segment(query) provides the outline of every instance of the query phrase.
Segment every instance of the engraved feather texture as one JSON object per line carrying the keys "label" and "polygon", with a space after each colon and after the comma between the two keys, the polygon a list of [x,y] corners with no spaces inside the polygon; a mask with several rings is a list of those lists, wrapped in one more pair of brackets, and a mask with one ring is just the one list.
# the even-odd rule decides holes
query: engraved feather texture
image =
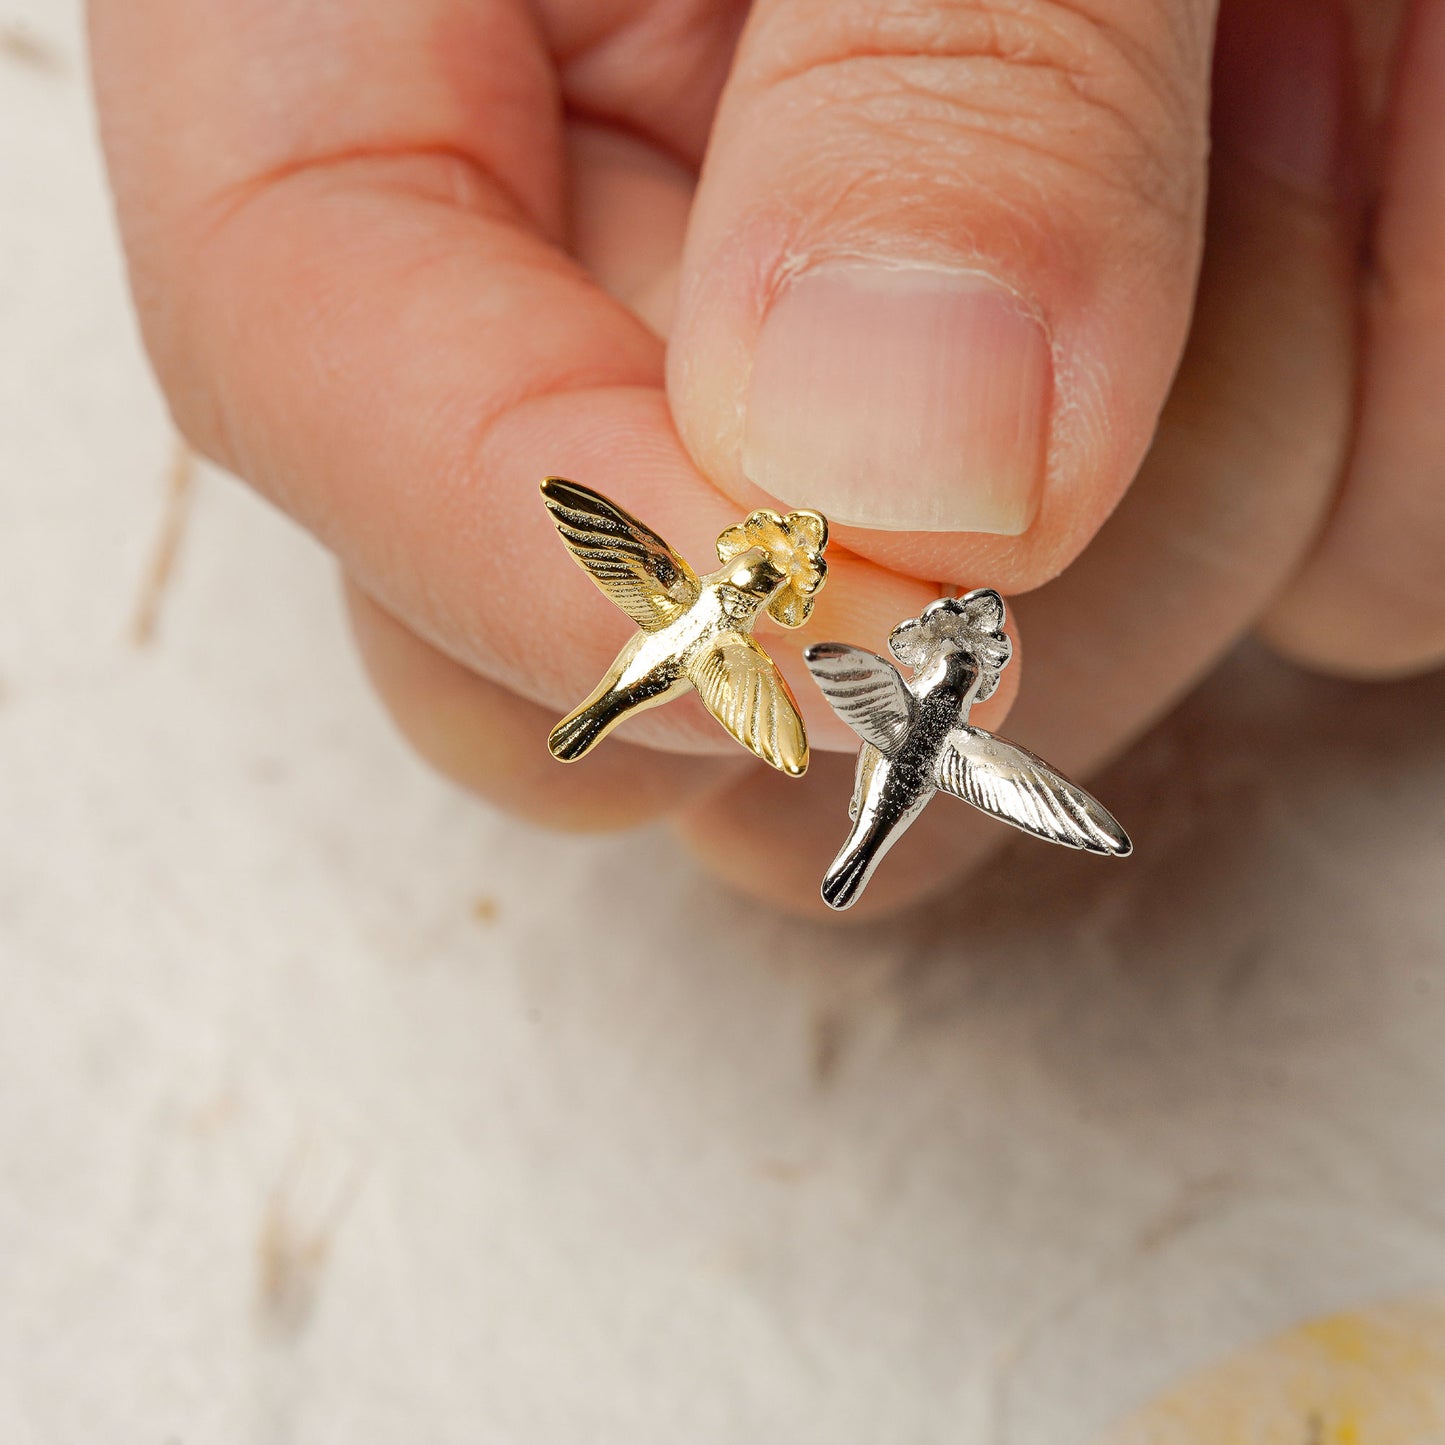
{"label": "engraved feather texture", "polygon": [[807,662],[811,673],[836,713],[867,743],[888,754],[906,734],[913,720],[914,700],[898,670],[886,660],[866,650],[842,643],[821,643],[808,650]]}
{"label": "engraved feather texture", "polygon": [[791,775],[800,775],[807,767],[808,747],[805,726],[787,683],[755,641],[739,632],[720,636],[712,648],[697,655],[687,674],[707,710],[740,742],[773,767]]}
{"label": "engraved feather texture", "polygon": [[622,509],[591,490],[560,478],[548,478],[542,485],[544,500],[558,532],[574,558],[604,593],[644,631],[659,631],[685,614],[699,597],[700,585],[691,567],[654,531]]}
{"label": "engraved feather texture", "polygon": [[1131,841],[1110,813],[1087,792],[1068,781],[1035,755],[979,729],[962,726],[949,735],[936,763],[935,779],[939,788],[1010,824],[1047,841],[1092,853],[1126,856],[1132,849]]}

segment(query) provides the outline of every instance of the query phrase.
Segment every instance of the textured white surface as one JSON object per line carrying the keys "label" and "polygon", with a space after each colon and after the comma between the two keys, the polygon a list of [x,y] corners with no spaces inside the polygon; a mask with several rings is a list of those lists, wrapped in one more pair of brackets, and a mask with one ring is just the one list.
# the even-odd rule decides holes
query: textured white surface
{"label": "textured white surface", "polygon": [[[368,696],[347,643],[330,567],[314,546],[230,481],[206,474],[155,646],[138,651],[127,632],[161,507],[170,433],[133,338],[91,138],[75,11],[59,0],[2,0],[0,25],[28,24],[28,41],[0,46],[0,1439],[11,1445],[458,1442],[947,1442],[1070,1445],[1186,1368],[1303,1316],[1388,1295],[1445,1289],[1445,680],[1375,691],[1309,682],[1255,656],[1239,659],[1112,773],[1104,790],[1142,844],[1118,869],[1024,844],[945,909],[889,932],[819,932],[773,921],[730,935],[728,904],[681,860],[643,861],[649,839],[588,843],[516,830],[432,778],[401,748]],[[690,945],[640,958],[613,946],[599,919],[664,899]]]}

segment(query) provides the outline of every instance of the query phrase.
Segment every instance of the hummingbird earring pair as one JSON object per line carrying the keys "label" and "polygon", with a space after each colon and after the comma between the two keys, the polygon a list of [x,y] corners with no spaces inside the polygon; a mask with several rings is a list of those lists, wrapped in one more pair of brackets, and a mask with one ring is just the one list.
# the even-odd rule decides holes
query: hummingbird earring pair
{"label": "hummingbird earring pair", "polygon": [[[630,713],[669,701],[691,688],[729,734],[765,762],[792,777],[804,774],[809,756],[805,724],[789,686],[751,633],[764,610],[784,627],[801,627],[826,579],[827,522],[815,511],[757,511],[718,538],[719,569],[701,577],[651,529],[595,491],[559,478],[547,478],[541,491],[557,531],[582,569],[640,627],[591,694],[553,729],[547,745],[555,758],[568,763],[581,758]],[[854,904],[884,854],[940,790],[1046,841],[1099,854],[1125,856],[1133,846],[1124,830],[1103,806],[1031,753],[968,724],[970,709],[993,694],[1011,655],[1003,599],[989,588],[941,599],[893,630],[889,651],[913,672],[907,681],[890,661],[847,643],[823,642],[806,648],[803,659],[831,706],[862,740],[849,814],[854,826],[821,885],[825,903],[840,911]]]}

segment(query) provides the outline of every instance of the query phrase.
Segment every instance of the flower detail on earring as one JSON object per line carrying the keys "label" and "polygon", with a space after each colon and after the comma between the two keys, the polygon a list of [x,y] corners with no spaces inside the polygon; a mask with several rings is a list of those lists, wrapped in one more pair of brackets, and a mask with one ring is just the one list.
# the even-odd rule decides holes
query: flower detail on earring
{"label": "flower detail on earring", "polygon": [[889,637],[889,649],[897,660],[921,673],[934,664],[946,650],[958,651],[972,658],[981,674],[981,683],[972,701],[981,702],[992,696],[1012,655],[1012,642],[1004,631],[1005,609],[1001,596],[991,589],[979,589],[962,598],[944,598],[930,604],[919,617],[899,624]]}
{"label": "flower detail on earring", "polygon": [[815,595],[826,582],[827,566],[823,553],[828,541],[828,524],[821,514],[806,510],[793,511],[784,516],[766,508],[753,511],[742,524],[726,529],[717,539],[716,549],[720,561],[726,563],[753,547],[760,547],[785,580],[766,610],[782,627],[800,628],[810,616]]}

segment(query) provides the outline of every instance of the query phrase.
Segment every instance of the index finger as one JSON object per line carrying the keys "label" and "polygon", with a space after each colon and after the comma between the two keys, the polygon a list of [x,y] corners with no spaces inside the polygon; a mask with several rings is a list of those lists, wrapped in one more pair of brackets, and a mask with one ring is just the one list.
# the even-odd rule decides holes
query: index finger
{"label": "index finger", "polygon": [[[564,253],[563,116],[546,47],[521,0],[356,0],[302,7],[280,3],[92,0],[92,45],[107,144],[146,337],[182,428],[200,447],[256,485],[331,546],[360,585],[444,652],[534,700],[561,707],[592,684],[632,627],[577,575],[536,500],[535,480],[555,471],[583,478],[656,526],[683,554],[701,555],[737,512],[691,465],[675,434],[663,394],[662,341]],[[934,590],[867,563],[835,557],[832,584],[815,625],[875,644]],[[727,746],[693,710],[669,709],[638,719],[631,736],[687,748]]]}

